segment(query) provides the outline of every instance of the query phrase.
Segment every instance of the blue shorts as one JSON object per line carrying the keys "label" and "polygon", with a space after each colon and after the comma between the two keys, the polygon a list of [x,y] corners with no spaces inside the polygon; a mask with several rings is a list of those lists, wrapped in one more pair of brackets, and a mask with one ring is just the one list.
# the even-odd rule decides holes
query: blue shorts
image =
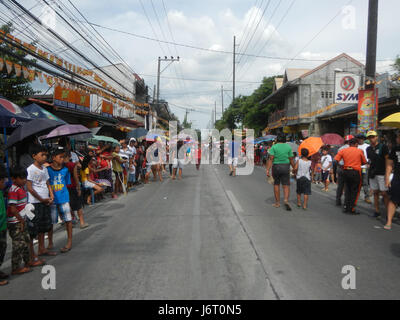
{"label": "blue shorts", "polygon": [[128,182],[131,183],[137,182],[136,181],[136,175],[135,173],[133,174],[130,173],[128,178]]}
{"label": "blue shorts", "polygon": [[51,212],[52,224],[57,224],[59,216],[64,222],[68,222],[72,221],[71,209],[69,203],[65,203],[61,204],[53,204],[50,206]]}

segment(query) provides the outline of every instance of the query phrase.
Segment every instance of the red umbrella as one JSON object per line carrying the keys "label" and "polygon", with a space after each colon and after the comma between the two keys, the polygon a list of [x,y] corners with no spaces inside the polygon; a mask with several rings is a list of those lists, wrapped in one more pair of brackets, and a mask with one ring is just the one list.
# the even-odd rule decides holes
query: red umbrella
{"label": "red umbrella", "polygon": [[340,135],[333,133],[329,133],[322,136],[321,137],[322,141],[327,145],[342,145],[344,144],[344,140]]}

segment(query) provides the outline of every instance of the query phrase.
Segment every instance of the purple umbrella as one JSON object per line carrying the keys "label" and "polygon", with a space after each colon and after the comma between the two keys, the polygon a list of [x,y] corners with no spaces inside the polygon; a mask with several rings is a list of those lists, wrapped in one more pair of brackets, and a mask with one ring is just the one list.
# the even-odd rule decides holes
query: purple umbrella
{"label": "purple umbrella", "polygon": [[68,125],[63,125],[58,127],[49,133],[44,139],[45,140],[63,137],[70,136],[68,137],[74,138],[74,136],[77,136],[82,137],[84,134],[86,138],[90,138],[93,137],[91,130],[87,128],[82,125],[74,125],[66,124]]}

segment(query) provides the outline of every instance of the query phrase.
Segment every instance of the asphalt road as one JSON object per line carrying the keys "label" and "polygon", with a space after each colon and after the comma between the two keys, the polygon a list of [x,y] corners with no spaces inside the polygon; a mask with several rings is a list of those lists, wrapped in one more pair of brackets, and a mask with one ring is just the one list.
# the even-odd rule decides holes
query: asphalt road
{"label": "asphalt road", "polygon": [[[9,286],[0,287],[0,299],[398,299],[400,284],[400,228],[396,224],[391,232],[383,231],[381,222],[368,216],[372,211],[371,207],[361,202],[361,216],[345,216],[334,204],[334,190],[327,194],[320,191],[320,187],[314,186],[308,212],[295,208],[295,195],[292,188],[293,212],[273,208],[272,186],[267,183],[263,169],[257,167],[251,176],[229,177],[227,166],[203,166],[197,172],[193,166],[185,167],[183,181],[172,181],[168,178],[161,183],[154,182],[116,200],[98,204],[85,214],[90,227],[85,230],[74,229],[73,251],[46,259],[56,269],[56,290],[44,290],[41,284],[43,276],[40,266],[27,275],[11,277]],[[341,285],[344,276],[341,272],[344,265],[353,265],[356,269],[356,290],[344,290]],[[61,230],[55,234],[56,248],[61,248],[65,241],[65,232]],[[1,269],[10,272],[10,262],[8,258]]]}

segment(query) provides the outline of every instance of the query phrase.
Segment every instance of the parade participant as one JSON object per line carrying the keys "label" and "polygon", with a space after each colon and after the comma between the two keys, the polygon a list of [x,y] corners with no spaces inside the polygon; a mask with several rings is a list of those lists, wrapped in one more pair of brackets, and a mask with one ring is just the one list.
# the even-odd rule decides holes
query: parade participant
{"label": "parade participant", "polygon": [[[362,186],[364,194],[364,198],[366,203],[370,204],[372,203],[370,199],[368,171],[368,164],[361,166],[362,170]],[[358,148],[362,150],[364,153],[364,155],[368,162],[367,148],[370,146],[366,143],[365,144],[366,136],[363,134],[357,134],[356,138],[358,142]]]}
{"label": "parade participant", "polygon": [[[386,187],[389,188],[389,200],[387,212],[387,222],[384,228],[387,230],[391,230],[393,217],[394,217],[397,207],[400,206],[400,132],[398,132],[396,141],[397,145],[393,148],[388,158],[386,166],[386,172],[385,177]],[[390,178],[393,172],[393,179]]]}
{"label": "parade participant", "polygon": [[[343,160],[339,161],[339,162],[335,160],[337,163],[337,168],[336,172],[337,178],[336,177],[337,183],[336,199],[336,203],[337,207],[342,205],[341,200],[343,193],[344,189],[343,168],[343,164],[344,164]],[[338,152],[349,147],[349,144],[348,144],[350,140],[354,139],[354,135],[349,135],[345,136],[345,145],[340,148],[339,148]]]}
{"label": "parade participant", "polygon": [[201,160],[201,156],[202,152],[200,143],[198,143],[196,151],[196,169],[199,170],[200,168]]}
{"label": "parade participant", "polygon": [[[7,176],[6,170],[5,170],[4,166],[0,164],[0,266],[2,265],[6,253],[7,245],[7,218],[6,209],[4,201],[3,189],[5,188],[5,180]],[[0,287],[8,284],[7,278],[10,276],[1,271],[0,270]]]}
{"label": "parade participant", "polygon": [[234,141],[234,137],[232,137],[232,141],[229,143],[228,156],[228,165],[230,170],[230,174],[228,175],[235,177],[236,175],[236,168],[238,164],[238,158],[239,154],[240,146],[237,142]]}
{"label": "parade participant", "polygon": [[338,152],[335,158],[337,161],[341,161],[343,159],[344,163],[343,168],[343,176],[345,187],[345,205],[343,211],[345,213],[354,214],[358,214],[355,210],[357,203],[359,194],[361,187],[361,166],[367,163],[364,153],[361,149],[358,149],[358,143],[357,139],[353,139],[349,141],[349,147]]}
{"label": "parade participant", "polygon": [[43,165],[47,162],[47,151],[45,147],[37,145],[32,147],[31,154],[34,162],[27,170],[28,174],[27,179],[28,202],[32,204],[35,208],[34,212],[35,218],[28,224],[29,228],[28,230],[31,238],[31,247],[33,252],[33,239],[38,237],[38,256],[55,256],[56,252],[49,251],[45,247],[45,233],[50,231],[52,227],[51,211],[50,207],[54,200],[54,195],[49,180],[50,179],[47,168]]}
{"label": "parade participant", "polygon": [[54,196],[54,203],[51,204],[52,227],[48,234],[49,249],[53,248],[53,226],[58,223],[59,216],[65,224],[67,233],[67,244],[61,249],[61,253],[65,253],[71,250],[72,246],[72,221],[71,208],[69,202],[69,194],[67,185],[71,184],[71,177],[68,168],[64,166],[66,152],[64,148],[60,147],[53,151],[51,156],[52,160],[51,165],[47,168],[50,179],[50,184],[52,188]]}
{"label": "parade participant", "polygon": [[331,171],[332,165],[332,159],[331,155],[328,154],[329,148],[325,146],[322,150],[321,164],[322,176],[322,183],[324,184],[324,188],[323,191],[327,192],[330,190],[328,189],[329,183],[329,176]]}
{"label": "parade participant", "polygon": [[308,158],[309,153],[308,149],[303,148],[301,151],[301,157],[296,163],[295,167],[293,171],[296,176],[297,182],[297,189],[296,187],[297,195],[297,205],[299,208],[302,207],[301,200],[301,196],[304,195],[303,210],[307,210],[308,199],[311,194],[311,175],[310,177],[311,169],[311,162]]}
{"label": "parade participant", "polygon": [[366,149],[367,155],[367,159],[369,159],[369,184],[373,192],[374,196],[374,204],[375,210],[374,217],[378,218],[380,215],[380,210],[379,206],[380,194],[383,198],[386,209],[387,209],[389,200],[388,193],[387,195],[388,188],[386,187],[385,180],[386,162],[389,157],[389,150],[387,146],[382,143],[379,143],[378,134],[374,131],[369,131],[367,134],[367,138],[370,142],[370,146]]}
{"label": "parade participant", "polygon": [[179,171],[178,181],[182,179],[182,171],[184,166],[184,162],[185,158],[183,154],[182,156],[183,150],[181,153],[180,151],[184,144],[182,140],[179,140],[177,143],[177,147],[175,151],[174,149],[172,153],[173,163],[173,167],[172,180],[175,180],[176,178],[176,174],[178,169]]}
{"label": "parade participant", "polygon": [[266,170],[267,176],[269,177],[271,176],[270,171],[272,166],[272,174],[274,181],[274,186],[275,204],[273,205],[276,209],[280,207],[280,184],[282,184],[284,192],[284,201],[285,207],[288,212],[292,210],[289,204],[290,186],[290,164],[293,168],[295,167],[294,158],[293,152],[291,147],[286,143],[286,137],[283,135],[279,135],[277,138],[277,142],[269,151],[269,155],[270,155]]}

